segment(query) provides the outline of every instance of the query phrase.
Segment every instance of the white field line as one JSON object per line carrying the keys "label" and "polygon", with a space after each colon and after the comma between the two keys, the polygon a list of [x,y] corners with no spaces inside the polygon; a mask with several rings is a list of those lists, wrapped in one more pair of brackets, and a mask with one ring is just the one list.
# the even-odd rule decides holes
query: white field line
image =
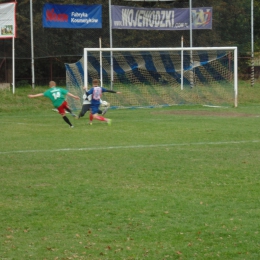
{"label": "white field line", "polygon": [[260,140],[251,140],[247,141],[229,141],[209,142],[185,143],[160,144],[146,145],[140,145],[112,146],[95,147],[75,148],[71,148],[51,149],[28,150],[0,151],[0,155],[6,154],[25,153],[31,153],[52,152],[59,152],[84,151],[103,150],[124,149],[135,149],[150,148],[171,147],[185,146],[206,145],[219,145],[236,144],[255,143],[259,143],[260,141]]}

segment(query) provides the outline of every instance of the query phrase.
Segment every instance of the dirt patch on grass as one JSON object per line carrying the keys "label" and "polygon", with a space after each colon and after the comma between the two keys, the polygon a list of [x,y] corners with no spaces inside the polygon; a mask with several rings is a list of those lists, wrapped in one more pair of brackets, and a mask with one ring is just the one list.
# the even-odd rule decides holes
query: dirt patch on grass
{"label": "dirt patch on grass", "polygon": [[163,114],[178,115],[182,115],[201,116],[208,116],[225,117],[260,117],[260,115],[255,114],[251,114],[232,112],[218,112],[199,110],[194,111],[190,110],[178,110],[174,111],[171,111],[155,112],[151,114]]}

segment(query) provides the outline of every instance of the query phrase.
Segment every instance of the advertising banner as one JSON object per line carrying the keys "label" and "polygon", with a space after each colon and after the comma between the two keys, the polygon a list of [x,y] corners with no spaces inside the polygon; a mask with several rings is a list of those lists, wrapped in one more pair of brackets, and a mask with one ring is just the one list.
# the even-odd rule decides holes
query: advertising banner
{"label": "advertising banner", "polygon": [[[118,6],[112,5],[112,29],[128,29],[151,30],[190,30],[190,9],[188,8],[163,9],[159,8],[141,8],[125,6]],[[192,29],[212,29],[212,7],[202,7],[200,8],[192,8]]]}
{"label": "advertising banner", "polygon": [[0,4],[0,39],[3,38],[12,38],[16,37],[16,18],[15,13],[16,7],[16,3],[7,3],[3,4]]}
{"label": "advertising banner", "polygon": [[102,28],[102,5],[72,5],[50,4],[48,3],[44,5],[42,19],[43,27],[52,28],[75,28],[79,29],[90,28]]}

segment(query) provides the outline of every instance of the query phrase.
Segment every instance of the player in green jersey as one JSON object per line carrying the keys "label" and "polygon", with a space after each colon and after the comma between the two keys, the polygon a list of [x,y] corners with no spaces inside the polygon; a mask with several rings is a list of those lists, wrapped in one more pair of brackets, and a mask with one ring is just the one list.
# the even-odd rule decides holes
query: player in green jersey
{"label": "player in green jersey", "polygon": [[67,103],[66,98],[67,95],[71,97],[79,100],[80,99],[79,97],[72,94],[67,90],[56,86],[56,82],[54,81],[50,81],[49,84],[50,89],[49,89],[43,93],[36,94],[32,95],[28,95],[29,98],[32,98],[44,96],[48,98],[52,101],[54,107],[57,108],[58,111],[61,115],[66,123],[69,124],[70,127],[74,127],[73,126],[70,121],[66,116],[66,111],[68,111],[72,116],[77,117],[75,114],[73,114]]}

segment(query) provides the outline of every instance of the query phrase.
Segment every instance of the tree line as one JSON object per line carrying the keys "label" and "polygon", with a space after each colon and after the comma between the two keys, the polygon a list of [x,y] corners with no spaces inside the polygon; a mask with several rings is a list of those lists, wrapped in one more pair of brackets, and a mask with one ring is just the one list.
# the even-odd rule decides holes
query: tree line
{"label": "tree line", "polygon": [[[88,4],[86,5],[98,4],[102,4],[102,29],[69,29],[43,28],[42,23],[42,13],[43,7],[46,1],[42,0],[33,1],[33,26],[35,69],[35,73],[36,83],[41,84],[48,82],[49,78],[65,80],[65,70],[64,63],[72,63],[78,61],[82,55],[84,47],[99,47],[99,38],[102,38],[102,47],[110,47],[109,13],[109,0],[88,0],[87,2],[84,0],[59,0],[51,1],[48,3],[62,4]],[[242,58],[250,56],[251,48],[251,1],[245,0],[192,0],[192,7],[213,7],[213,15],[212,30],[193,30],[193,46],[202,47],[211,46],[237,46],[240,58],[240,64],[243,69],[247,66]],[[189,31],[171,31],[129,30],[112,30],[113,47],[180,47],[182,35],[184,38],[184,46],[189,46],[190,42]],[[17,4],[17,14],[16,18],[17,24],[17,38],[15,39],[16,75],[17,80],[22,82],[31,81],[31,37],[30,0],[20,0]],[[116,5],[133,6],[151,8],[189,8],[189,0],[179,0],[168,2],[136,2],[116,0],[111,0],[111,5]],[[10,68],[12,49],[12,40],[0,40],[0,82],[6,78],[6,67]],[[256,53],[260,50],[260,2],[255,0],[254,3],[254,49]],[[4,0],[0,3],[10,2]],[[5,62],[8,66],[4,66]]]}

